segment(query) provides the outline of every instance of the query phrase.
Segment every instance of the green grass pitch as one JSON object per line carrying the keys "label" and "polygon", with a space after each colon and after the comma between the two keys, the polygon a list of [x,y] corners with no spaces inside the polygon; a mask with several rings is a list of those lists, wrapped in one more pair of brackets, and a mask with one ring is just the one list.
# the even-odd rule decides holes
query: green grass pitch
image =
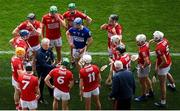
{"label": "green grass pitch", "polygon": [[[153,31],[158,30],[164,32],[170,43],[170,51],[174,53],[180,52],[180,42],[179,37],[180,33],[179,29],[180,23],[180,0],[0,0],[0,51],[7,51],[12,49],[8,42],[12,37],[11,33],[15,27],[25,20],[28,13],[33,12],[36,14],[38,20],[41,20],[42,15],[48,12],[50,6],[54,5],[58,6],[59,12],[62,13],[66,11],[68,3],[72,2],[76,3],[78,9],[82,11],[86,10],[88,15],[93,19],[93,23],[89,27],[91,30],[93,35],[94,41],[90,49],[88,50],[95,52],[103,52],[107,50],[107,33],[99,29],[100,25],[108,21],[108,16],[112,13],[117,13],[120,17],[119,23],[123,26],[123,40],[126,44],[128,52],[136,52],[137,50],[135,40],[135,36],[140,33],[143,33],[147,35],[148,39],[151,39]],[[11,77],[10,61],[11,55],[4,54],[0,54],[0,105],[0,109],[13,109],[15,108],[13,100],[13,88],[11,85],[11,79],[2,80],[1,78],[7,77]],[[172,56],[173,64],[170,72],[172,73],[176,81],[177,92],[172,92],[167,89],[167,107],[164,109],[180,109],[179,91],[180,87],[179,83],[180,81],[179,69],[180,61],[180,57],[176,57]],[[102,84],[100,96],[101,101],[102,105],[102,109],[112,109],[111,103],[108,99],[107,96],[110,91],[109,87],[104,84],[106,78],[108,74],[108,68],[102,74]],[[132,109],[159,109],[153,106],[153,102],[159,99],[160,91],[158,82],[154,86],[155,94],[155,98],[151,99],[147,101],[140,103],[133,102]],[[78,94],[79,92],[78,85],[75,85],[71,92],[70,109],[84,109],[84,101],[80,102]],[[93,62],[99,66],[101,66],[108,63],[107,56],[93,56]],[[50,105],[42,105],[40,104],[38,109],[52,109],[52,98],[50,98],[47,91],[45,91],[45,99],[47,99]],[[65,32],[63,29],[63,51],[70,51],[65,37]],[[140,89],[138,80],[134,71],[137,82],[136,96],[140,94]],[[155,57],[151,58],[153,64],[152,69],[154,68]],[[136,63],[132,63],[132,67],[135,67]],[[73,71],[75,75],[77,75],[77,71]],[[95,109],[94,103],[92,108]],[[154,47],[151,47],[153,52]],[[153,69],[150,75],[152,76]]]}

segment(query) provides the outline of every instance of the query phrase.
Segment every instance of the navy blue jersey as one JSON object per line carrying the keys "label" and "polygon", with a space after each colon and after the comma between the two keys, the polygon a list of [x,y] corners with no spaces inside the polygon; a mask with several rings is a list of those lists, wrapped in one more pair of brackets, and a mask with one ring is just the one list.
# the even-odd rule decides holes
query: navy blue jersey
{"label": "navy blue jersey", "polygon": [[82,27],[84,28],[80,30],[76,28],[72,27],[69,29],[69,32],[73,40],[73,43],[76,49],[80,49],[85,47],[87,40],[87,39],[91,37],[91,33],[89,29],[85,27]]}

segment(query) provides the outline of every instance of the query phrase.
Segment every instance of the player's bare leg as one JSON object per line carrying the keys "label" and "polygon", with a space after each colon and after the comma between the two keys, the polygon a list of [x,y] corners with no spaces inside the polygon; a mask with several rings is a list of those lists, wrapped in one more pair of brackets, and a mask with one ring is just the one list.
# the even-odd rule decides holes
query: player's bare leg
{"label": "player's bare leg", "polygon": [[73,56],[73,48],[70,47],[70,52],[71,50],[70,54],[71,60],[71,64],[70,68],[72,69],[75,63],[75,60]]}
{"label": "player's bare leg", "polygon": [[57,54],[57,61],[60,62],[61,60],[61,46],[57,46],[55,47]]}
{"label": "player's bare leg", "polygon": [[169,86],[173,91],[177,90],[175,88],[175,81],[171,74],[169,72],[167,75],[167,78],[170,84],[168,84],[168,88]]}
{"label": "player's bare leg", "polygon": [[69,109],[68,104],[68,100],[62,100],[62,110],[68,110]]}
{"label": "player's bare leg", "polygon": [[14,87],[15,90],[14,95],[14,100],[16,107],[19,107],[20,101],[20,93],[18,89]]}
{"label": "player's bare leg", "polygon": [[91,108],[91,98],[85,98],[85,110],[90,110]]}
{"label": "player's bare leg", "polygon": [[141,93],[141,95],[146,95],[147,88],[146,81],[146,77],[141,77],[143,78],[139,78],[142,90]]}
{"label": "player's bare leg", "polygon": [[154,96],[153,90],[152,83],[152,82],[150,78],[148,77],[146,77],[147,90],[147,94],[148,93],[150,94],[147,96],[152,97]]}
{"label": "player's bare leg", "polygon": [[158,78],[159,77],[160,84],[161,94],[161,103],[167,104],[166,103],[166,75],[160,76],[159,74]]}
{"label": "player's bare leg", "polygon": [[96,110],[101,110],[101,105],[99,97],[99,95],[95,95],[93,96],[96,106]]}
{"label": "player's bare leg", "polygon": [[[75,61],[75,65],[77,69],[77,70],[79,74],[79,70],[81,69],[81,67],[78,63],[80,59],[81,58],[76,58]],[[78,79],[79,75],[77,78],[75,76],[75,83],[78,84],[80,82],[78,81],[79,77]]]}
{"label": "player's bare leg", "polygon": [[55,98],[54,97],[53,104],[53,110],[58,110],[58,100]]}
{"label": "player's bare leg", "polygon": [[34,51],[33,50],[32,61],[32,68],[34,72],[36,69],[36,53],[38,52]]}

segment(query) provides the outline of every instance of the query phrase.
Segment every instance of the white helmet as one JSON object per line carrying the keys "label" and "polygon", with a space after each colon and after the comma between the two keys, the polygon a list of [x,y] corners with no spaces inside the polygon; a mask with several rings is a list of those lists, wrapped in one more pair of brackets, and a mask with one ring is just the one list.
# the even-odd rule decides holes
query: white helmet
{"label": "white helmet", "polygon": [[119,42],[120,38],[118,35],[113,35],[111,38],[111,42],[114,43],[115,43]]}
{"label": "white helmet", "polygon": [[123,69],[123,64],[120,60],[116,60],[114,63],[115,68],[119,69]]}
{"label": "white helmet", "polygon": [[136,41],[141,42],[145,42],[146,40],[146,35],[144,34],[138,34],[136,37]]}
{"label": "white helmet", "polygon": [[82,61],[86,63],[91,63],[92,59],[91,55],[87,54],[86,54],[82,56]]}
{"label": "white helmet", "polygon": [[163,33],[160,31],[155,31],[153,34],[153,39],[156,41],[162,39],[164,37],[164,33]]}

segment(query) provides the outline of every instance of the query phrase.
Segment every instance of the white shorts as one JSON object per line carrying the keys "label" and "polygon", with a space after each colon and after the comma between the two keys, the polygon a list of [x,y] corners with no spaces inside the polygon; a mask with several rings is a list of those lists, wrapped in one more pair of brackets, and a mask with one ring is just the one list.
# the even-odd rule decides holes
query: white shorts
{"label": "white shorts", "polygon": [[56,88],[54,88],[54,96],[57,100],[61,100],[59,99],[64,100],[70,100],[70,94],[66,92],[64,92]]}
{"label": "white shorts", "polygon": [[[37,51],[41,48],[40,44],[37,45],[30,48],[28,48],[27,53],[28,51],[28,56],[32,56],[33,52],[32,54],[32,51]],[[31,48],[32,48],[32,49],[31,50]]]}
{"label": "white shorts", "polygon": [[146,68],[141,68],[138,64],[137,69],[137,74],[139,75],[137,75],[139,78],[148,77],[149,73],[150,73],[151,65],[144,67]]}
{"label": "white shorts", "polygon": [[19,87],[18,83],[14,78],[12,75],[12,86],[13,86],[17,89],[19,89]]}
{"label": "white shorts", "polygon": [[50,47],[61,47],[62,45],[62,41],[61,36],[60,38],[52,40],[50,40]]}
{"label": "white shorts", "polygon": [[21,99],[20,98],[20,103],[22,108],[24,109],[27,108],[31,110],[32,109],[37,109],[38,105],[38,104],[37,100],[29,101],[25,101]]}
{"label": "white shorts", "polygon": [[167,75],[169,72],[171,65],[165,68],[162,68],[158,70],[158,75]]}
{"label": "white shorts", "polygon": [[97,88],[89,92],[83,92],[83,97],[88,98],[89,98],[93,95],[99,95],[100,91],[99,92],[99,87],[97,87]]}
{"label": "white shorts", "polygon": [[75,59],[77,59],[81,57],[80,50],[81,49],[74,49],[73,47],[73,53],[72,54]]}

